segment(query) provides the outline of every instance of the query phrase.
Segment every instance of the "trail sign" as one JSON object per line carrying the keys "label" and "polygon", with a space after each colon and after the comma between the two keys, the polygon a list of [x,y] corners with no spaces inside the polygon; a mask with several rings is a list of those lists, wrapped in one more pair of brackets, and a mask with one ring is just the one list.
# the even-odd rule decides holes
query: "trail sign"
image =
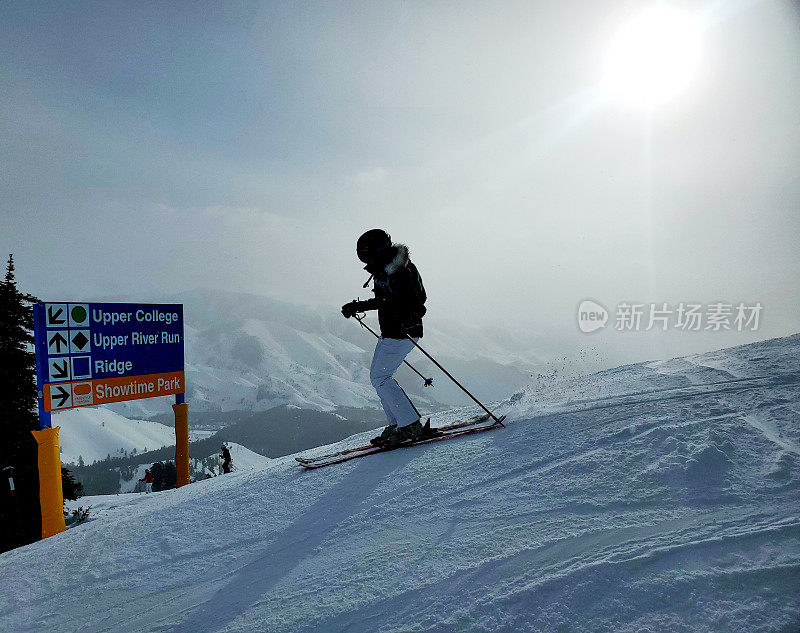
{"label": "trail sign", "polygon": [[39,303],[34,306],[34,326],[40,419],[41,428],[50,427],[50,411],[166,395],[185,393],[184,359],[183,306],[179,304],[66,303]]}

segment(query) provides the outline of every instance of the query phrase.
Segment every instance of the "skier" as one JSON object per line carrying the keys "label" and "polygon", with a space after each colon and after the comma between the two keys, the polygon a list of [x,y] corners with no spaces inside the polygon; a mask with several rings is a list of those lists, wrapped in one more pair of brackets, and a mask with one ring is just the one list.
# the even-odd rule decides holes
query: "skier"
{"label": "skier", "polygon": [[145,474],[143,478],[139,479],[139,482],[145,482],[145,494],[148,494],[152,492],[153,480],[153,474],[149,469],[145,469]]}
{"label": "skier", "polygon": [[420,420],[420,413],[392,376],[415,346],[405,334],[417,341],[423,336],[422,318],[426,312],[426,294],[419,271],[410,260],[408,246],[398,243],[392,243],[390,235],[381,229],[371,229],[360,236],[357,242],[357,256],[371,275],[375,297],[364,301],[352,301],[342,306],[342,314],[347,318],[369,310],[377,310],[381,334],[375,349],[370,370],[370,379],[379,397],[389,423],[380,436],[373,438],[372,443],[379,446],[417,439],[432,435],[429,421],[423,426]]}
{"label": "skier", "polygon": [[224,443],[221,447],[221,452],[220,456],[223,460],[222,467],[224,475],[231,472],[232,457],[228,448]]}

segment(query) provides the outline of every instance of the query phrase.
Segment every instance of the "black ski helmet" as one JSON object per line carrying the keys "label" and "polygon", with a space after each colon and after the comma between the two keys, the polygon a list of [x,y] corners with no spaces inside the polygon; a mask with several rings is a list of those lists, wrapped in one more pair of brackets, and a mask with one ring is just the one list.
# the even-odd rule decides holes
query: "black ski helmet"
{"label": "black ski helmet", "polygon": [[382,251],[391,246],[391,238],[389,234],[381,229],[371,229],[360,236],[357,242],[357,255],[360,261],[366,264],[375,259]]}

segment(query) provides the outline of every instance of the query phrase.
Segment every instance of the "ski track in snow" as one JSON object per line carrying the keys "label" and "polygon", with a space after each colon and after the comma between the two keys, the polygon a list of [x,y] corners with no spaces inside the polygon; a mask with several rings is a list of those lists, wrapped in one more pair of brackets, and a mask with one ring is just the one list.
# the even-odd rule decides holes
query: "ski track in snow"
{"label": "ski track in snow", "polygon": [[[203,633],[243,631],[295,632],[599,631],[604,632],[731,631],[796,633],[800,620],[800,335],[712,354],[621,368],[511,399],[499,412],[510,414],[507,429],[382,454],[314,471],[304,471],[291,456],[274,460],[255,471],[235,473],[164,493],[107,497],[95,519],[55,537],[0,556],[0,631]],[[433,418],[440,425],[473,412],[462,409]],[[362,434],[335,445],[342,448],[362,443],[370,434]],[[327,453],[328,446],[304,454]]]}

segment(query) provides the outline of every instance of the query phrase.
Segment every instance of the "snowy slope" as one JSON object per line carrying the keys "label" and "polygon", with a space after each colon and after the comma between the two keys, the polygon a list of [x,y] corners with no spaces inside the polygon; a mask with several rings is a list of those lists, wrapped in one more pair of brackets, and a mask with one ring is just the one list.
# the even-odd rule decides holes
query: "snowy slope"
{"label": "snowy slope", "polygon": [[[0,556],[0,630],[86,632],[248,631],[293,632],[509,631],[692,632],[698,631],[795,632],[800,620],[800,335],[697,357],[628,367],[519,394],[503,406],[510,418],[508,429],[382,454],[317,471],[303,471],[291,457],[275,459],[259,470],[220,477],[104,509],[96,519],[50,539]],[[342,447],[362,442],[368,433],[338,443]]]}
{"label": "snowy slope", "polygon": [[737,390],[795,380],[798,370],[799,335],[669,360],[623,366],[576,378],[543,377],[510,399],[519,413],[531,415],[613,405],[630,401],[626,394],[635,393],[633,400],[640,400],[644,395],[658,399],[660,394],[677,398],[706,391],[724,392],[726,387]]}
{"label": "snowy slope", "polygon": [[62,464],[78,463],[79,456],[87,464],[106,458],[108,454],[119,456],[121,448],[128,453],[134,451],[152,450],[175,444],[175,433],[174,428],[158,423],[150,421],[128,419],[108,409],[100,407],[67,410],[53,415],[52,424],[60,427],[59,437]]}

